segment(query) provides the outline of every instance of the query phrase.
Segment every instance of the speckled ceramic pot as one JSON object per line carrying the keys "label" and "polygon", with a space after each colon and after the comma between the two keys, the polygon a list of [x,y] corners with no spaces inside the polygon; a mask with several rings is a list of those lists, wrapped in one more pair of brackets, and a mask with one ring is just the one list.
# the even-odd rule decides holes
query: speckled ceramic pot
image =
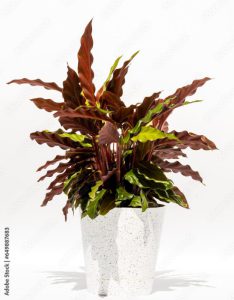
{"label": "speckled ceramic pot", "polygon": [[88,217],[82,218],[81,223],[86,271],[86,278],[88,291],[92,293],[104,296],[109,295],[146,295],[151,293],[154,279],[155,267],[163,218],[165,207],[158,208],[149,208],[143,213],[140,208],[116,208],[112,210],[105,216],[99,216],[93,220]]}

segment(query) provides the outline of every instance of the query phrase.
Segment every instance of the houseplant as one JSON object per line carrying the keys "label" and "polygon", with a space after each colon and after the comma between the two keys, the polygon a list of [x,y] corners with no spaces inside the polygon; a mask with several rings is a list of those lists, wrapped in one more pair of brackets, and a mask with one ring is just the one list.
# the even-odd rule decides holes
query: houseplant
{"label": "houseplant", "polygon": [[[92,34],[92,20],[86,27],[81,39],[81,44],[78,54],[78,73],[68,65],[67,76],[62,87],[53,82],[45,82],[39,79],[31,80],[25,78],[13,80],[8,83],[28,84],[58,91],[63,99],[60,103],[50,99],[36,98],[30,100],[38,107],[52,113],[63,127],[53,132],[47,130],[31,133],[30,137],[39,144],[46,144],[52,147],[57,146],[66,151],[63,155],[58,155],[41,166],[38,171],[43,170],[57,163],[56,167],[47,171],[39,180],[55,176],[50,185],[41,206],[46,206],[55,196],[64,192],[67,196],[67,201],[63,209],[66,221],[69,208],[74,210],[80,206],[88,282],[88,288],[95,293],[104,294],[113,294],[122,288],[123,292],[134,294],[147,294],[151,291],[161,221],[165,203],[173,202],[185,208],[189,207],[184,195],[164,173],[171,172],[178,172],[202,183],[202,177],[188,165],[182,165],[177,159],[186,156],[184,149],[189,148],[196,150],[216,150],[215,144],[204,136],[185,131],[169,131],[167,119],[174,109],[197,101],[186,101],[186,97],[193,95],[197,89],[206,83],[210,78],[206,77],[176,90],[176,92],[164,98],[160,98],[160,92],[153,93],[139,104],[126,106],[121,99],[123,87],[130,63],[138,52],[134,54],[118,68],[121,57],[117,58],[111,68],[106,80],[96,93],[94,88],[92,66],[93,58],[91,51],[93,45]],[[141,252],[140,262],[136,262],[131,251]]]}

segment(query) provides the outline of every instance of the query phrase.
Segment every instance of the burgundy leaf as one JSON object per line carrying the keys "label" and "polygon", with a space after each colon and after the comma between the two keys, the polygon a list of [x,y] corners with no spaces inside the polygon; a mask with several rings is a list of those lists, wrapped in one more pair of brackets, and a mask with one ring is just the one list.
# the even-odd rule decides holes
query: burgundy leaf
{"label": "burgundy leaf", "polygon": [[163,149],[155,149],[154,152],[156,156],[162,159],[178,159],[181,155],[182,157],[186,157],[188,156],[184,153],[183,153],[181,149],[177,148],[167,148]]}
{"label": "burgundy leaf", "polygon": [[51,147],[58,146],[63,149],[76,148],[79,144],[66,137],[60,137],[58,134],[54,133],[49,133],[45,131],[41,132],[37,132],[39,131],[30,134],[31,139],[36,140],[37,143],[40,144],[46,143],[47,145]]}
{"label": "burgundy leaf", "polygon": [[157,163],[161,169],[165,172],[171,172],[178,173],[178,172],[185,176],[189,176],[196,180],[200,181],[202,184],[202,179],[200,175],[197,171],[192,170],[192,168],[188,165],[183,165],[178,161],[174,162],[164,161],[160,159],[160,160],[157,161]]}
{"label": "burgundy leaf", "polygon": [[54,114],[55,117],[61,117],[78,118],[91,119],[98,120],[102,120],[112,122],[114,121],[110,119],[110,118],[101,112],[97,109],[92,107],[93,108],[87,107],[80,107],[75,110],[69,108],[64,110],[59,111]]}
{"label": "burgundy leaf", "polygon": [[38,182],[43,180],[47,177],[51,177],[56,173],[61,173],[65,170],[70,166],[74,164],[74,163],[69,161],[69,162],[64,163],[60,163],[57,167],[51,170],[48,170],[45,175],[44,175],[38,179]]}
{"label": "burgundy leaf", "polygon": [[57,111],[63,108],[64,104],[64,102],[59,103],[52,101],[54,100],[49,99],[37,98],[32,98],[34,99],[30,99],[39,109],[43,109],[47,111],[48,112]]}
{"label": "burgundy leaf", "polygon": [[85,100],[83,96],[81,95],[82,89],[81,90],[79,79],[77,74],[73,69],[68,66],[67,67],[68,69],[67,74],[67,78],[63,83],[63,88],[62,92],[63,96],[66,106],[74,109],[81,105],[83,105],[85,104]]}
{"label": "burgundy leaf", "polygon": [[41,171],[41,170],[46,168],[51,165],[52,165],[57,162],[61,160],[66,159],[66,156],[57,155],[53,160],[48,161],[43,165],[37,169],[37,171]]}
{"label": "burgundy leaf", "polygon": [[185,196],[180,190],[178,187],[174,186],[172,190],[176,193],[175,194],[179,195],[181,198],[183,205],[183,207],[188,208],[189,208],[189,206]]}
{"label": "burgundy leaf", "polygon": [[147,97],[145,97],[143,101],[140,105],[136,107],[136,110],[134,116],[134,124],[135,124],[146,115],[147,112],[152,106],[155,102],[155,101],[159,96],[161,92],[156,92],[158,93],[153,93],[151,96]]}
{"label": "burgundy leaf", "polygon": [[63,89],[56,84],[57,83],[51,82],[45,82],[39,79],[36,79],[32,80],[25,78],[21,78],[23,79],[16,79],[9,82],[7,84],[15,83],[20,84],[29,84],[33,86],[40,86],[46,88],[44,89],[52,90],[56,90],[61,92],[62,90]]}
{"label": "burgundy leaf", "polygon": [[64,186],[62,182],[60,185],[56,186],[48,192],[47,192],[45,197],[41,205],[42,206],[46,206],[48,202],[52,200],[55,196],[61,194],[63,192],[63,188]]}
{"label": "burgundy leaf", "polygon": [[115,94],[119,97],[121,97],[123,93],[123,92],[122,88],[125,82],[125,76],[127,73],[129,64],[139,51],[137,51],[137,52],[133,54],[131,58],[129,60],[125,61],[122,67],[115,70],[113,73],[112,79],[109,82],[107,86],[106,90],[111,92]]}
{"label": "burgundy leaf", "polygon": [[99,132],[99,134],[98,141],[99,145],[115,143],[118,143],[119,139],[119,134],[117,129],[115,125],[109,122],[106,122],[104,126],[103,126]]}
{"label": "burgundy leaf", "polygon": [[174,104],[183,103],[186,97],[193,95],[199,87],[203,86],[210,78],[206,77],[205,78],[197,80],[195,80],[189,85],[187,85],[181,88],[178,88],[175,93],[167,97],[167,99],[171,99],[170,104]]}
{"label": "burgundy leaf", "polygon": [[81,133],[86,135],[88,134],[92,136],[98,134],[98,128],[96,125],[98,124],[93,124],[90,122],[89,121],[91,120],[80,118],[61,117],[59,119],[60,124],[66,129],[71,129],[76,132],[76,131],[80,131]]}
{"label": "burgundy leaf", "polygon": [[65,221],[67,221],[67,215],[70,207],[71,209],[72,205],[70,202],[70,200],[69,200],[65,203],[67,204],[63,207],[62,211],[63,209],[63,213],[65,217]]}
{"label": "burgundy leaf", "polygon": [[[166,99],[170,99],[170,103],[164,107],[164,108],[160,114],[156,118],[155,122],[154,126],[162,130],[162,126],[163,127],[165,122],[168,117],[173,111],[176,108],[181,106],[184,102],[186,98],[186,97],[191,96],[196,92],[197,88],[198,88],[204,85],[211,78],[206,77],[198,80],[194,80],[190,85],[187,85],[181,88],[177,89],[175,93],[167,97],[166,98]],[[156,122],[158,126],[155,126]]]}
{"label": "burgundy leaf", "polygon": [[104,91],[99,101],[100,101],[102,107],[105,107],[106,104],[107,108],[114,109],[119,109],[121,107],[125,107],[125,106],[124,102],[120,100],[120,97],[119,97],[113,93],[109,91]]}
{"label": "burgundy leaf", "polygon": [[203,135],[198,135],[190,132],[184,131],[180,132],[174,131],[169,132],[173,134],[178,138],[178,142],[177,140],[171,140],[163,139],[159,141],[158,140],[157,148],[160,149],[160,147],[171,147],[176,146],[181,149],[183,149],[189,147],[194,150],[200,150],[198,149],[209,150],[213,150],[217,149],[215,144],[213,142]]}
{"label": "burgundy leaf", "polygon": [[136,107],[136,105],[131,105],[128,107],[121,107],[116,111],[113,112],[112,117],[113,120],[118,123],[121,124],[126,121],[127,121],[131,124],[132,124],[133,114]]}
{"label": "burgundy leaf", "polygon": [[78,73],[80,81],[81,86],[85,97],[90,103],[94,105],[96,101],[95,96],[95,87],[92,81],[94,76],[94,74],[92,68],[91,68],[93,60],[93,57],[91,53],[91,50],[93,46],[92,31],[92,20],[91,20],[86,27],[84,33],[81,38],[81,45],[78,54]]}

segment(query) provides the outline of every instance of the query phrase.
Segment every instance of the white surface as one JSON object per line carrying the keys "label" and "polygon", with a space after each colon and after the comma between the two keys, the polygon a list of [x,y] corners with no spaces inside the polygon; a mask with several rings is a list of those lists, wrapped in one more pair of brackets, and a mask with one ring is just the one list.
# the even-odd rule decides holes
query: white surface
{"label": "white surface", "polygon": [[88,217],[81,219],[81,228],[84,248],[85,270],[87,281],[87,288],[92,294],[103,296],[130,296],[149,295],[152,291],[154,282],[156,262],[159,248],[160,238],[165,207],[149,208],[144,212],[139,208],[118,208],[111,210],[106,216],[99,216],[93,220]]}
{"label": "white surface", "polygon": [[96,299],[85,291],[84,281],[82,245],[78,214],[73,218],[71,214],[66,225],[61,210],[65,202],[65,196],[58,197],[44,209],[40,207],[48,182],[36,183],[40,175],[33,172],[40,165],[61,151],[33,143],[28,136],[31,131],[58,128],[58,124],[48,113],[38,110],[28,99],[40,96],[59,100],[58,93],[28,86],[6,85],[9,80],[22,77],[35,78],[62,83],[66,76],[66,62],[76,69],[76,55],[82,30],[93,16],[95,85],[99,86],[104,80],[114,59],[123,53],[126,59],[137,50],[142,50],[131,65],[124,89],[124,99],[128,104],[140,100],[156,91],[163,90],[163,95],[168,95],[177,88],[189,83],[194,79],[210,76],[214,79],[201,88],[192,99],[204,99],[204,102],[181,108],[171,116],[170,126],[177,130],[187,129],[196,133],[203,133],[216,142],[220,150],[213,152],[191,152],[188,160],[193,168],[200,171],[206,186],[178,175],[172,177],[187,196],[191,209],[186,210],[172,204],[167,208],[158,263],[158,284],[153,295],[142,299],[209,299],[234,300],[234,252],[233,145],[233,106],[234,92],[233,81],[234,59],[234,2],[230,0],[189,0],[107,1],[43,0],[39,1],[19,0],[0,0],[1,45],[0,50],[1,150],[0,174],[1,178],[0,241],[0,298],[4,300],[2,283],[3,227],[10,226],[11,262],[10,300],[54,299]]}

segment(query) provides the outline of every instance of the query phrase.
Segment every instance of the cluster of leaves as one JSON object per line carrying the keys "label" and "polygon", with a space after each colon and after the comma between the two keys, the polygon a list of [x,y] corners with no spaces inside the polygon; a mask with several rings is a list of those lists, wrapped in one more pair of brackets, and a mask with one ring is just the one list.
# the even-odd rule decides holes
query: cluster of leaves
{"label": "cluster of leaves", "polygon": [[139,207],[144,211],[149,207],[160,207],[165,203],[173,202],[188,209],[188,204],[184,195],[164,173],[169,172],[179,172],[183,175],[202,182],[201,176],[188,165],[183,165],[177,160],[187,155],[182,151],[188,147],[194,150],[211,150],[216,149],[215,144],[204,136],[185,131],[181,132],[169,131],[167,119],[174,109],[192,102],[186,101],[186,97],[194,94],[198,88],[207,82],[209,78],[194,80],[191,84],[178,89],[175,93],[165,98],[160,98],[160,92],[154,93],[150,97],[145,97],[142,103],[127,107],[121,99],[123,87],[130,63],[137,52],[119,68],[118,64],[121,57],[117,58],[110,70],[106,80],[96,93],[93,81],[94,74],[92,68],[93,57],[91,51],[93,46],[92,33],[92,21],[90,21],[82,35],[80,48],[78,52],[78,73],[68,66],[67,77],[60,88],[55,82],[44,82],[39,79],[31,80],[25,78],[13,80],[9,83],[27,84],[57,91],[62,94],[63,102],[56,102],[50,99],[38,98],[31,99],[37,107],[53,113],[63,128],[53,132],[47,130],[40,132],[31,133],[31,138],[40,144],[46,144],[52,147],[57,146],[65,150],[64,155],[58,155],[40,167],[38,171],[43,170],[57,163],[55,168],[48,170],[39,180],[54,176],[53,180],[50,184],[42,204],[43,207],[56,196],[64,192],[67,196],[67,202],[63,210],[66,219],[69,208],[75,209],[80,205],[83,216],[94,218],[98,215],[104,215],[115,207]]}

